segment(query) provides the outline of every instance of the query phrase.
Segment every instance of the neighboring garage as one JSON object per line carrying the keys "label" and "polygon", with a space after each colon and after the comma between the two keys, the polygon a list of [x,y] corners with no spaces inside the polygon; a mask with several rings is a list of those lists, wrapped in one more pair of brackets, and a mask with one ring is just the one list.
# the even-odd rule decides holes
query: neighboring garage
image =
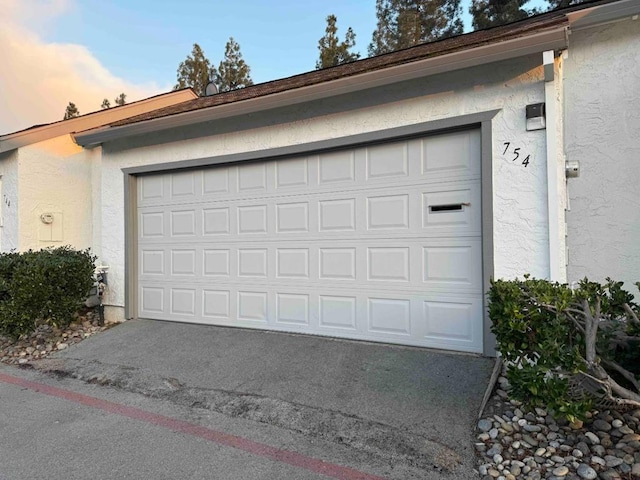
{"label": "neighboring garage", "polygon": [[483,305],[480,172],[481,168],[481,134],[475,129],[277,159],[137,176],[138,317],[307,333],[482,353]]}

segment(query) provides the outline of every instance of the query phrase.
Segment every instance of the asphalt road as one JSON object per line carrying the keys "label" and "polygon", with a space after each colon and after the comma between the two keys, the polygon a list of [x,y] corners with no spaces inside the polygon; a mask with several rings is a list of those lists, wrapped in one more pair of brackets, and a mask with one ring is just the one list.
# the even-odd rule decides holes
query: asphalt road
{"label": "asphalt road", "polygon": [[392,465],[369,454],[265,424],[227,416],[195,407],[188,407],[107,386],[100,386],[65,377],[61,378],[29,370],[0,365],[0,480],[39,478],[58,479],[302,479],[336,478],[370,480],[381,478],[412,479],[433,477],[407,465]]}

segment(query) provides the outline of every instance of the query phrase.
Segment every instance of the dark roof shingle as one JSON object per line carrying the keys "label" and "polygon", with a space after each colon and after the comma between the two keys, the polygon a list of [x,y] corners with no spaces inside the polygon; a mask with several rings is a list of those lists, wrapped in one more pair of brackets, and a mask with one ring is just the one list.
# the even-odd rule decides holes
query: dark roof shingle
{"label": "dark roof shingle", "polygon": [[129,118],[113,123],[111,127],[122,126],[188,112],[246,100],[313,85],[416,61],[441,56],[459,51],[518,38],[531,33],[567,23],[566,13],[599,4],[610,3],[617,0],[602,0],[590,2],[585,2],[579,5],[537,15],[514,23],[482,30],[423,44],[397,51],[337,66],[296,75],[206,97],[201,97],[196,99]]}

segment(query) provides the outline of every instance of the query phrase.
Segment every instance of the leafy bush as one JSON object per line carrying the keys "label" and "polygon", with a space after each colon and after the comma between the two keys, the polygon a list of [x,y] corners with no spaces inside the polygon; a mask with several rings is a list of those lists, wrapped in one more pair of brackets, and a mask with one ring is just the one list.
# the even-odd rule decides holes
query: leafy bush
{"label": "leafy bush", "polygon": [[512,387],[511,396],[532,406],[544,406],[571,419],[582,418],[595,402],[610,408],[640,406],[640,391],[637,374],[640,357],[640,322],[638,318],[638,305],[633,302],[633,296],[622,288],[622,282],[607,281],[604,285],[583,280],[574,291],[566,285],[527,277],[523,280],[505,281],[493,281],[489,294],[489,313],[492,320],[492,331],[496,336],[499,350],[508,367],[507,376]]}
{"label": "leafy bush", "polygon": [[39,322],[45,322],[55,326],[65,326],[69,324],[89,292],[93,283],[93,277],[95,257],[90,254],[89,250],[78,251],[67,246],[59,248],[25,252],[0,254],[0,333],[14,337],[33,332]]}

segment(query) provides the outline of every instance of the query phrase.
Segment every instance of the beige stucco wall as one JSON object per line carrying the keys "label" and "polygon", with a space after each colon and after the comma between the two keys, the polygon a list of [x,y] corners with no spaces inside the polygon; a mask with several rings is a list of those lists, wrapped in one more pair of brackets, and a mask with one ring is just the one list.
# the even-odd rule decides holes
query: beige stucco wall
{"label": "beige stucco wall", "polygon": [[[549,276],[548,227],[546,169],[546,131],[525,131],[525,105],[544,101],[542,54],[529,57],[426,78],[367,93],[368,98],[376,98],[381,104],[358,107],[351,105],[341,112],[322,114],[322,105],[295,107],[301,120],[295,120],[296,111],[286,113],[292,120],[282,124],[251,128],[215,135],[216,124],[200,129],[208,133],[198,136],[190,132],[174,132],[176,138],[192,136],[189,140],[167,141],[167,132],[107,144],[103,147],[102,190],[102,260],[111,266],[108,303],[116,306],[124,304],[124,221],[123,178],[122,168],[261,150],[330,139],[492,110],[499,110],[493,121],[493,165],[494,251],[495,277],[510,278],[528,273],[544,278]],[[514,163],[513,148],[519,148],[520,159]],[[531,159],[527,168],[520,161],[529,154]],[[318,109],[318,116],[307,115],[310,108]]]}
{"label": "beige stucco wall", "polygon": [[[79,249],[89,248],[93,245],[92,224],[92,160],[99,152],[84,150],[75,143],[69,134],[20,148],[19,151],[19,181],[20,193],[18,246],[20,250],[37,249],[66,245]],[[54,220],[50,226],[41,222],[41,214],[52,213]]]}
{"label": "beige stucco wall", "polygon": [[567,160],[580,162],[580,178],[568,179],[569,205],[570,209],[567,214],[569,257],[569,280],[574,281],[586,277],[594,281],[603,281],[607,276],[623,281],[638,295],[633,283],[640,280],[640,132],[640,26],[640,20],[626,20],[590,29],[574,31],[571,35],[569,55],[565,62],[565,152]]}
{"label": "beige stucco wall", "polygon": [[13,151],[0,154],[0,179],[1,183],[0,194],[0,217],[1,221],[0,234],[0,252],[10,252],[11,250],[18,249],[19,240],[18,239],[18,209],[19,205],[18,196],[19,191],[18,172],[18,151]]}

